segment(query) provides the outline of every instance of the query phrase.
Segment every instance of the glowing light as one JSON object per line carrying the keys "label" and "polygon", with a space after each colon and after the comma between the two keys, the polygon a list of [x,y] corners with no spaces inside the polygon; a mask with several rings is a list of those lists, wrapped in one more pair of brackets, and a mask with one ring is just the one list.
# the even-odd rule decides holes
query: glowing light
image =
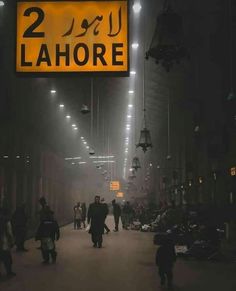
{"label": "glowing light", "polygon": [[72,117],[69,115],[67,115],[66,118],[69,119]]}
{"label": "glowing light", "polygon": [[51,90],[51,92],[50,90],[51,94],[55,94],[56,92],[56,90]]}
{"label": "glowing light", "polygon": [[107,163],[115,163],[115,161],[111,160],[106,160],[102,161],[98,160],[100,161],[93,161],[94,164]]}
{"label": "glowing light", "polygon": [[60,108],[64,108],[64,104],[60,104],[59,106]]}
{"label": "glowing light", "polygon": [[76,127],[76,124],[72,124],[72,127]]}
{"label": "glowing light", "polygon": [[133,5],[133,9],[135,13],[139,13],[142,7],[140,4],[141,3],[136,3]]}
{"label": "glowing light", "polygon": [[137,49],[139,46],[139,44],[137,43],[133,43],[132,46],[133,49]]}
{"label": "glowing light", "polygon": [[65,160],[77,160],[82,158],[80,157],[67,157],[69,158],[65,158]]}
{"label": "glowing light", "polygon": [[136,72],[134,71],[130,71],[131,76],[132,75],[136,75]]}
{"label": "glowing light", "polygon": [[131,118],[132,116],[131,115],[127,115],[127,118]]}
{"label": "glowing light", "polygon": [[91,156],[88,158],[95,159],[106,159],[113,158],[116,156],[112,155],[108,155],[110,156]]}
{"label": "glowing light", "polygon": [[131,104],[128,105],[129,108],[133,108],[133,105]]}
{"label": "glowing light", "polygon": [[0,1],[0,7],[5,5],[4,1]]}
{"label": "glowing light", "polygon": [[133,90],[129,90],[128,93],[130,94],[134,94],[134,91]]}

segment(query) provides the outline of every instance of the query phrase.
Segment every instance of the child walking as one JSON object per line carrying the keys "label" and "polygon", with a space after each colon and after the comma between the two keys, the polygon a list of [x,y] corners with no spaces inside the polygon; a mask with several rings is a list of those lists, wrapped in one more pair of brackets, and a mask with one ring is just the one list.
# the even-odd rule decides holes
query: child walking
{"label": "child walking", "polygon": [[176,260],[176,255],[174,245],[172,241],[168,239],[166,239],[160,242],[160,246],[157,251],[156,254],[156,265],[158,266],[160,279],[161,279],[161,286],[165,286],[167,279],[167,284],[169,289],[172,289],[173,285],[173,269],[174,263]]}
{"label": "child walking", "polygon": [[59,227],[57,221],[54,220],[53,215],[53,210],[52,212],[48,206],[45,212],[45,216],[43,220],[41,222],[37,231],[37,233],[35,239],[36,241],[39,240],[41,241],[41,250],[44,264],[48,264],[50,261],[50,256],[51,258],[52,263],[56,262],[57,255],[55,243],[55,240],[59,240],[60,234]]}

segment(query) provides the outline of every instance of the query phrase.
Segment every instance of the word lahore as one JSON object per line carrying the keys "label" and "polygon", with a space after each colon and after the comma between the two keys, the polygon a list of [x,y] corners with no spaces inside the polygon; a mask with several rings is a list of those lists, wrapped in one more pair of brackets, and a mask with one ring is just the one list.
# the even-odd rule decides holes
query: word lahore
{"label": "word lahore", "polygon": [[[106,53],[106,49],[105,45],[101,43],[97,43],[93,44],[93,50],[90,55],[88,46],[84,43],[78,43],[74,48],[72,52],[69,44],[65,44],[64,52],[61,48],[60,44],[55,44],[55,54],[56,58],[54,61],[54,65],[59,66],[61,65],[61,59],[64,58],[66,66],[70,66],[71,54],[73,55],[73,60],[77,66],[83,66],[87,64],[92,55],[92,64],[96,66],[99,59],[103,66],[107,66],[107,63],[104,57],[105,53]],[[41,44],[41,45],[35,65],[39,66],[43,63],[47,63],[47,66],[52,66],[52,62],[47,45],[48,44]],[[118,49],[123,47],[123,43],[113,43],[112,46],[112,66],[118,66],[123,65],[123,61],[116,60],[118,56],[122,56],[123,52]],[[21,44],[21,66],[32,66],[33,62],[26,59],[26,48],[25,44]]]}

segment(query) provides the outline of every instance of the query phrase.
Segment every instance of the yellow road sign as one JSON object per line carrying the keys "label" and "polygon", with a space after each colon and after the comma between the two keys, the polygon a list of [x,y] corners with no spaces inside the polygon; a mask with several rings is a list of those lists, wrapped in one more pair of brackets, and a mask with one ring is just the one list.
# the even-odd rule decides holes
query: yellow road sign
{"label": "yellow road sign", "polygon": [[120,182],[118,181],[111,181],[110,184],[110,190],[112,191],[116,191],[120,190]]}
{"label": "yellow road sign", "polygon": [[123,73],[128,72],[128,0],[113,1],[89,1],[81,0],[79,1],[38,1],[26,2],[22,1],[17,3],[17,24],[16,47],[16,72],[22,72],[40,73],[67,72],[106,72]]}
{"label": "yellow road sign", "polygon": [[124,193],[122,192],[117,192],[116,197],[119,198],[123,198],[124,197]]}

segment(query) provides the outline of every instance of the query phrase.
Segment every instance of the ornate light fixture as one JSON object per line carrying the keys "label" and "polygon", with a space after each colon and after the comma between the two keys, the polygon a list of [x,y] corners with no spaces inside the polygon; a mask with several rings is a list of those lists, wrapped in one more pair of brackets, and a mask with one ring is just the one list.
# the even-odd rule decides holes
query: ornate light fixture
{"label": "ornate light fixture", "polygon": [[83,104],[81,108],[81,112],[82,114],[86,114],[90,113],[90,110],[88,106],[84,104]]}
{"label": "ornate light fixture", "polygon": [[107,170],[104,170],[102,173],[103,176],[107,174]]}
{"label": "ornate light fixture", "polygon": [[137,147],[141,147],[145,154],[145,152],[146,152],[148,148],[152,148],[152,144],[150,131],[146,128],[146,120],[145,111],[146,111],[144,108],[144,128],[141,130],[140,135],[139,144],[138,142]]}
{"label": "ornate light fixture", "polygon": [[133,170],[132,172],[129,176],[128,179],[131,180],[135,179],[136,177],[135,172]]}
{"label": "ornate light fixture", "polygon": [[149,130],[147,129],[146,124],[146,111],[145,94],[145,61],[144,59],[143,70],[143,128],[140,133],[140,137],[139,142],[136,146],[137,148],[140,147],[141,147],[144,153],[148,150],[147,149],[152,147],[151,135]]}
{"label": "ornate light fixture", "polygon": [[89,154],[90,155],[94,155],[95,153],[95,151],[91,148],[90,147]]}
{"label": "ornate light fixture", "polygon": [[161,63],[168,73],[175,62],[178,64],[182,58],[188,57],[188,53],[182,42],[183,36],[182,17],[173,11],[170,5],[169,0],[165,0],[163,10],[161,14],[157,18],[157,22],[155,31],[149,49],[146,53],[146,60],[150,57],[154,58],[157,64]]}
{"label": "ornate light fixture", "polygon": [[138,157],[134,157],[132,161],[132,166],[130,167],[136,171],[141,168],[140,162]]}

